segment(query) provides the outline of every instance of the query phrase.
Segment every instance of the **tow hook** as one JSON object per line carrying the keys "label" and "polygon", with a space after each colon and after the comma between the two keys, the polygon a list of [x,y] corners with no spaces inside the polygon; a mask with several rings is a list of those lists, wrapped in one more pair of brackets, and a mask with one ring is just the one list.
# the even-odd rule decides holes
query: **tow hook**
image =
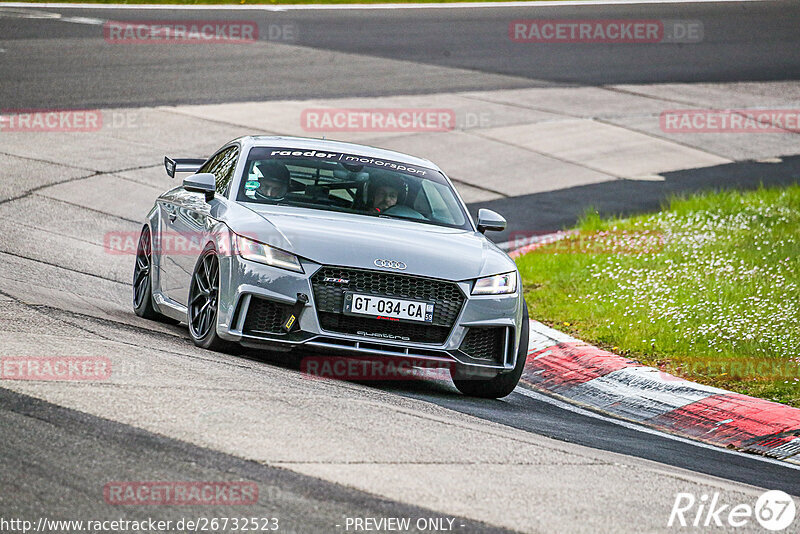
{"label": "tow hook", "polygon": [[295,327],[304,307],[309,301],[309,297],[303,293],[298,293],[296,302],[292,306],[289,313],[282,326],[282,330],[286,333],[291,332]]}

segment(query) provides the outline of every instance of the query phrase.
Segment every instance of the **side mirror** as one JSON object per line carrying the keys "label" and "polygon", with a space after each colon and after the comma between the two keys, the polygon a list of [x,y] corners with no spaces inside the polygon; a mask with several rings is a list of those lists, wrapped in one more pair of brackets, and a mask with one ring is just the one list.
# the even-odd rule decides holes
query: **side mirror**
{"label": "side mirror", "polygon": [[200,173],[189,176],[183,180],[183,187],[186,191],[204,193],[207,201],[213,199],[216,188],[216,179],[213,173]]}
{"label": "side mirror", "polygon": [[479,209],[477,225],[479,232],[484,233],[487,231],[502,231],[506,229],[507,225],[506,219],[494,211],[486,209]]}

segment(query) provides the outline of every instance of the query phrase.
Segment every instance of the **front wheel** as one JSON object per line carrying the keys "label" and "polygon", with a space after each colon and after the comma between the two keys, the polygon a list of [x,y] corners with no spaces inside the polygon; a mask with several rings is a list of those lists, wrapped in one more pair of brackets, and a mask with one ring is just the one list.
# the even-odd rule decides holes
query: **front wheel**
{"label": "front wheel", "polygon": [[490,379],[480,378],[478,376],[461,378],[455,369],[451,370],[453,381],[457,389],[465,395],[476,397],[497,399],[507,396],[514,390],[520,379],[525,366],[528,349],[529,327],[529,317],[526,303],[523,309],[523,321],[520,336],[520,341],[517,356],[516,364],[513,370],[507,373],[499,374]]}
{"label": "front wheel", "polygon": [[216,351],[223,351],[228,350],[232,347],[231,343],[220,338],[217,334],[216,327],[218,315],[218,303],[220,282],[218,257],[213,247],[209,246],[204,251],[198,260],[193,273],[190,287],[187,320],[189,324],[189,332],[194,344],[200,347]]}

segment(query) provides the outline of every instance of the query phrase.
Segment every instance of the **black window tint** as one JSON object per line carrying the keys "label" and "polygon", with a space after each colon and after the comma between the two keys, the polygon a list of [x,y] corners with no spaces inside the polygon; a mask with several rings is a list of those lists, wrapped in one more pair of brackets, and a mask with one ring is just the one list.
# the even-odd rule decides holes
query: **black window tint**
{"label": "black window tint", "polygon": [[238,148],[234,147],[220,153],[220,158],[216,165],[214,170],[210,171],[216,176],[216,191],[221,194],[224,194],[233,177],[234,171],[238,157]]}
{"label": "black window tint", "polygon": [[216,181],[216,192],[224,195],[233,177],[235,166],[237,161],[238,151],[238,147],[232,147],[222,151],[214,156],[199,169],[198,173],[211,173],[215,175]]}
{"label": "black window tint", "polygon": [[221,152],[210,159],[196,172],[201,173],[211,173],[216,166],[216,165],[224,154],[224,152]]}

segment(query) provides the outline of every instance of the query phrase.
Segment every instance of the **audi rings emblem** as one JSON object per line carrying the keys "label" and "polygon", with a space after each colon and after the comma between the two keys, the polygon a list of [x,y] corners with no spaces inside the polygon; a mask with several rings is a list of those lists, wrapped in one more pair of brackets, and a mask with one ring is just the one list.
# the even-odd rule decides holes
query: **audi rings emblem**
{"label": "audi rings emblem", "polygon": [[407,269],[407,265],[404,262],[391,260],[381,259],[377,259],[373,261],[377,267],[388,268],[392,269],[403,270]]}

